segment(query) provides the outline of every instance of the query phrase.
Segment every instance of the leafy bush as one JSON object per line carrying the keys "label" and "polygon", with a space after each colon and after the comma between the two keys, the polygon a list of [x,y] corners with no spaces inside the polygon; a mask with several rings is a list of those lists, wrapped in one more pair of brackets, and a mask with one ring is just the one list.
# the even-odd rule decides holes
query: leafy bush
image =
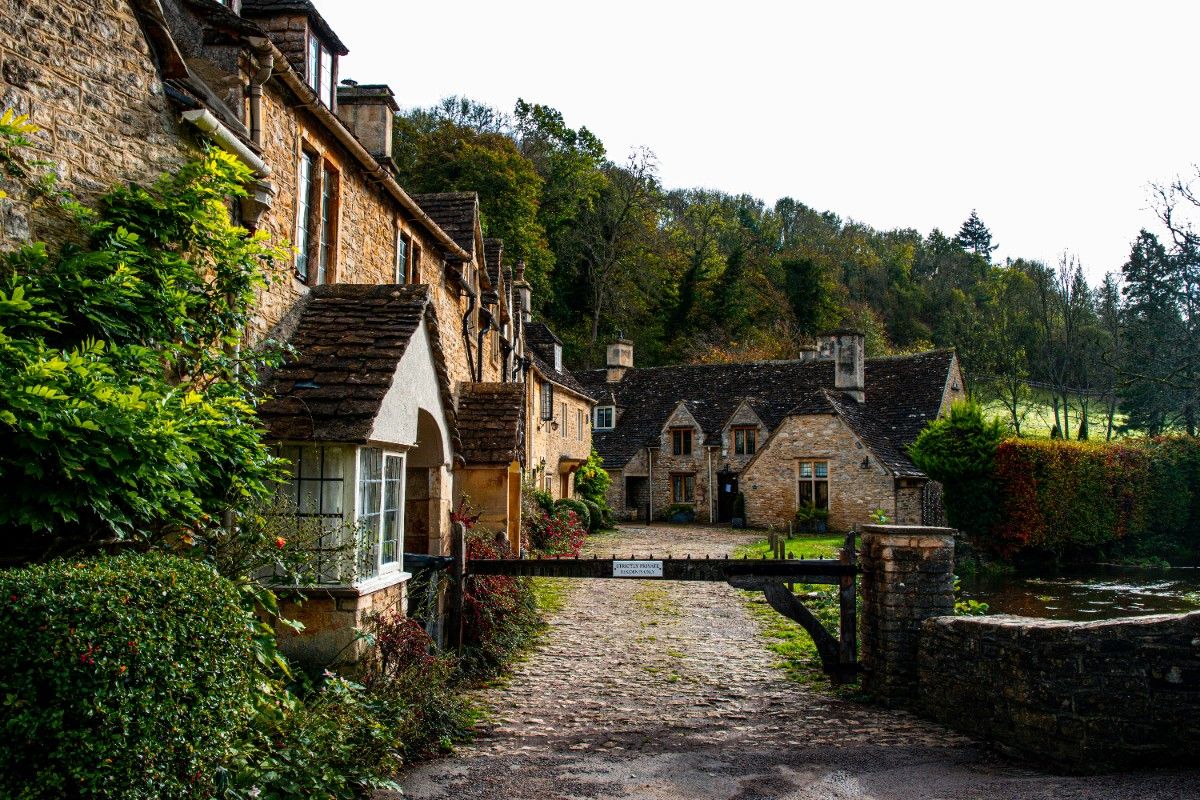
{"label": "leafy bush", "polygon": [[234,586],[203,564],[160,554],[124,555],[73,562],[59,561],[0,573],[0,692],[4,705],[0,751],[0,795],[17,798],[95,797],[100,798],[144,798],[208,796],[215,790],[217,777],[251,717],[255,663],[247,621]]}
{"label": "leafy bush", "polygon": [[695,518],[695,510],[693,505],[686,503],[676,503],[664,507],[659,513],[659,518],[666,521],[674,521],[677,515],[683,517],[683,522],[692,522]]}
{"label": "leafy bush", "polygon": [[943,484],[948,523],[977,540],[985,538],[995,519],[998,499],[993,480],[997,449],[1004,436],[1004,425],[998,420],[986,420],[978,404],[966,400],[953,403],[947,416],[933,421],[922,431],[909,450],[914,463],[931,478]]}
{"label": "leafy bush", "polygon": [[[502,576],[469,575],[465,580],[463,605],[464,625],[464,648],[459,669],[466,677],[485,677],[501,672],[513,658],[533,641],[542,626],[531,579]],[[500,558],[502,554],[489,534],[473,532],[467,536],[467,557],[471,559]]]}
{"label": "leafy bush", "polygon": [[588,510],[588,533],[595,533],[601,530],[604,525],[603,511],[598,505],[589,500],[581,500]]}
{"label": "leafy bush", "polygon": [[274,269],[275,249],[231,221],[227,201],[244,195],[251,172],[231,155],[211,149],[148,188],[129,184],[102,197],[95,212],[73,206],[84,244],[69,244],[52,253],[42,244],[30,244],[0,256],[0,526],[10,531],[6,548],[21,547],[16,557],[70,552],[102,542],[133,540],[156,542],[168,535],[185,538],[218,526],[234,504],[269,498],[280,472],[256,425],[253,394],[257,368],[274,360],[276,353],[236,349],[254,309],[256,295]]}
{"label": "leafy bush", "polygon": [[1024,440],[1008,440],[998,448],[993,479],[1001,500],[1000,513],[985,543],[992,551],[1004,556],[1039,554],[1065,560],[1092,558],[1101,553],[1125,557],[1193,558],[1200,540],[1200,440],[1180,436],[1106,443]]}
{"label": "leafy bush", "polygon": [[586,502],[594,504],[599,510],[599,519],[590,519],[588,529],[595,532],[602,527],[611,527],[613,523],[612,509],[608,505],[608,492],[611,485],[611,477],[603,468],[603,461],[594,447],[588,459],[578,470],[575,477],[575,493]]}
{"label": "leafy bush", "polygon": [[564,498],[556,501],[554,507],[554,516],[561,516],[568,510],[574,513],[580,525],[585,531],[590,529],[591,521],[589,510],[583,501],[572,498]]}
{"label": "leafy bush", "polygon": [[567,509],[552,516],[542,514],[535,518],[527,521],[527,528],[531,544],[534,550],[543,554],[577,556],[581,550],[586,532],[573,510]]}

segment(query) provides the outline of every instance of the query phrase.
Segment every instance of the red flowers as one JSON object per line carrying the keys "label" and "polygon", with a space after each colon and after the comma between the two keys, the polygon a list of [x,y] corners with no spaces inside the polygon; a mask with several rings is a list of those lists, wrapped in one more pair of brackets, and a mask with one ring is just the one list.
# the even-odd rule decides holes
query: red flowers
{"label": "red flowers", "polygon": [[281,536],[275,538],[275,546],[279,549],[283,549],[286,544],[286,539]]}

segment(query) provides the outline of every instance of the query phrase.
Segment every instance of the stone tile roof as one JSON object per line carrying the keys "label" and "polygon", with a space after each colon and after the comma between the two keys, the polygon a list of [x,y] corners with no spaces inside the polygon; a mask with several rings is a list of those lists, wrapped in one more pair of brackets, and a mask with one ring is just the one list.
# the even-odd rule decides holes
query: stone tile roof
{"label": "stone tile roof", "polygon": [[857,403],[850,395],[834,392],[827,392],[827,397],[831,406],[869,451],[898,477],[923,477],[924,473],[915,466],[897,442],[893,440],[880,424],[881,420],[869,405]]}
{"label": "stone tile roof", "polygon": [[457,414],[458,427],[462,443],[462,453],[467,466],[482,465],[507,465],[514,461],[524,462],[524,415],[526,386],[522,383],[474,383],[462,385]]}
{"label": "stone tile roof", "polygon": [[562,347],[562,340],[547,326],[541,322],[534,321],[524,324],[524,335],[527,346],[526,357],[531,361],[534,368],[546,379],[588,400],[594,400],[597,396],[580,382],[575,375],[566,369],[554,370],[554,347]]}
{"label": "stone tile roof", "polygon": [[593,442],[608,466],[619,469],[642,448],[656,443],[666,420],[682,400],[700,425],[707,442],[714,442],[742,400],[746,400],[771,432],[790,414],[838,414],[846,418],[864,440],[878,442],[880,460],[911,466],[903,452],[927,422],[937,416],[954,352],[943,350],[907,356],[867,359],[865,366],[865,403],[856,415],[845,410],[852,399],[830,399],[834,381],[833,361],[769,361],[716,365],[692,365],[629,369],[619,383],[608,383],[606,369],[582,371],[576,376],[600,404],[612,403],[622,410],[615,430],[593,432]]}
{"label": "stone tile roof", "polygon": [[322,38],[340,55],[347,55],[349,51],[310,0],[242,0],[242,15],[249,17],[267,17],[297,13],[306,15]]}
{"label": "stone tile roof", "polygon": [[454,241],[473,258],[476,258],[475,232],[478,215],[478,195],[474,192],[448,192],[442,193],[412,195],[413,199]]}
{"label": "stone tile roof", "polygon": [[396,370],[421,320],[426,321],[445,414],[456,454],[460,448],[453,402],[429,286],[334,284],[314,287],[307,296],[289,340],[297,354],[264,380],[264,393],[270,397],[258,410],[273,439],[288,440],[366,443]]}

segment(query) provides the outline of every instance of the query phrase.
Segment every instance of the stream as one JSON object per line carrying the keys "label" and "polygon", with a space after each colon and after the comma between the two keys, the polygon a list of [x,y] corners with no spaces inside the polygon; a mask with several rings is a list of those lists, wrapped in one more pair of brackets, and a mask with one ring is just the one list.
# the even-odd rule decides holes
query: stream
{"label": "stream", "polygon": [[1185,612],[1200,609],[1200,568],[1194,567],[1151,570],[1111,565],[1099,565],[1089,568],[1072,570],[1053,575],[1012,573],[1004,574],[982,574],[962,577],[960,597],[988,603],[990,612],[1035,617],[1083,621],[1155,614]]}

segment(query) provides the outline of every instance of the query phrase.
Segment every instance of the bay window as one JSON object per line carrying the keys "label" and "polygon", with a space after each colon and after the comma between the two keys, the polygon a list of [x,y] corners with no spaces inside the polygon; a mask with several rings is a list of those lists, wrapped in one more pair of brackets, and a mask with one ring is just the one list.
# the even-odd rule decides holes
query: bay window
{"label": "bay window", "polygon": [[359,449],[358,490],[358,516],[363,544],[359,552],[359,579],[373,577],[399,568],[403,539],[404,474],[405,468],[403,455],[385,452],[382,448],[364,447]]}

